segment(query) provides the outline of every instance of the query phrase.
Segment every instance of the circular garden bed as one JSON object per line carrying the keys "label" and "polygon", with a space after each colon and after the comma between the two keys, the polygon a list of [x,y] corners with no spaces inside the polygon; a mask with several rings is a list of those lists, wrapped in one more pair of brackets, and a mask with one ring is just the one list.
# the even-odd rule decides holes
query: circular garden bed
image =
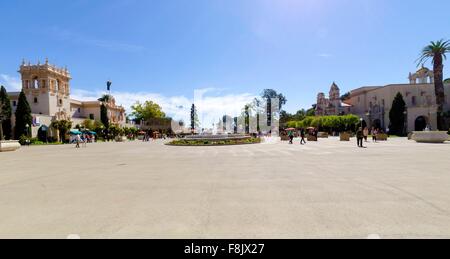
{"label": "circular garden bed", "polygon": [[249,137],[247,138],[243,138],[221,139],[215,139],[211,138],[205,139],[181,139],[172,141],[167,144],[167,145],[176,146],[221,146],[238,145],[257,144],[261,143],[261,139],[259,138],[253,138]]}

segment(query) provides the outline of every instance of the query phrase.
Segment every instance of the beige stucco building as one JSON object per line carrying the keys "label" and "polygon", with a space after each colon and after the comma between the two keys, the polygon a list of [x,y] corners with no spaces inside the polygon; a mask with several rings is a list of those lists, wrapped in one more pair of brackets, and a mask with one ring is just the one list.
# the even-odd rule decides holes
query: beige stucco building
{"label": "beige stucco building", "polygon": [[[392,84],[384,86],[366,86],[351,91],[350,96],[344,103],[350,106],[346,112],[357,115],[364,119],[369,127],[378,127],[384,129],[389,128],[389,113],[391,109],[394,98],[399,91],[402,94],[407,106],[407,131],[422,130],[428,126],[432,129],[437,129],[436,101],[433,78],[434,79],[433,71],[423,67],[415,73],[410,73],[408,79],[410,83],[402,84]],[[446,104],[444,108],[445,111],[450,111],[450,83],[446,80],[445,87],[445,94]]]}
{"label": "beige stucco building", "polygon": [[[51,136],[55,136],[55,132],[50,128],[51,122],[59,120],[68,120],[72,121],[72,127],[83,123],[86,119],[97,120],[101,120],[100,109],[102,102],[98,101],[79,101],[70,98],[70,84],[71,76],[67,68],[59,68],[50,64],[47,59],[43,65],[39,63],[35,65],[23,62],[18,72],[21,74],[22,88],[26,96],[31,108],[33,119],[33,125],[31,125],[31,133],[33,137],[37,136],[40,129],[48,129]],[[110,123],[122,126],[126,124],[126,120],[125,109],[121,106],[116,105],[114,97],[104,104],[107,108]],[[13,112],[14,114],[17,107],[19,92],[9,92]],[[12,121],[14,125],[15,120],[13,117]]]}

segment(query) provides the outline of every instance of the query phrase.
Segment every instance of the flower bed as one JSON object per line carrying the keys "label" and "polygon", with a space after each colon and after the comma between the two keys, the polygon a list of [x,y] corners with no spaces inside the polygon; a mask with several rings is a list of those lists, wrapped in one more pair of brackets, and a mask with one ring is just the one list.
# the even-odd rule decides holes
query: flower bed
{"label": "flower bed", "polygon": [[257,144],[261,143],[261,139],[259,138],[246,138],[244,139],[230,139],[226,140],[220,139],[216,140],[210,139],[206,140],[190,139],[181,139],[170,142],[166,145],[177,146],[217,146],[238,145],[253,144]]}

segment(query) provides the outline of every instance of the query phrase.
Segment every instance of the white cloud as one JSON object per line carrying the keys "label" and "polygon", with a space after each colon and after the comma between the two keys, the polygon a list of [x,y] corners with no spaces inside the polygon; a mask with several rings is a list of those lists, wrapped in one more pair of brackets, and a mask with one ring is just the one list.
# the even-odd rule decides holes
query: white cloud
{"label": "white cloud", "polygon": [[11,92],[20,91],[22,88],[22,84],[19,78],[14,77],[4,74],[0,74],[0,85],[1,85],[5,86],[6,90]]}
{"label": "white cloud", "polygon": [[[155,93],[145,92],[113,92],[112,94],[116,100],[116,103],[124,106],[128,113],[132,112],[130,107],[138,101],[142,103],[148,100],[158,103],[166,114],[176,120],[183,120],[187,125],[190,120],[190,110],[193,102],[195,103],[200,121],[203,127],[208,128],[212,127],[212,123],[217,123],[223,115],[236,116],[240,114],[245,105],[251,102],[256,96],[248,93],[238,94],[222,94],[225,90],[214,88],[197,89],[194,93],[194,100],[185,96],[167,96]],[[95,100],[106,92],[98,90],[92,92],[78,89],[74,89],[71,94],[72,99],[84,101]]]}
{"label": "white cloud", "polygon": [[[238,116],[241,112],[245,105],[252,102],[256,96],[248,93],[225,93],[227,89],[211,88],[203,88],[201,89],[196,89],[193,93],[194,98],[189,98],[185,96],[166,96],[161,94],[148,92],[113,92],[112,95],[116,98],[116,103],[123,106],[129,115],[131,112],[131,106],[138,102],[144,103],[146,101],[150,100],[159,104],[163,109],[166,114],[176,120],[182,120],[188,124],[190,120],[190,110],[193,102],[195,103],[199,119],[203,127],[207,128],[211,127],[213,123],[217,123],[223,115]],[[89,91],[80,89],[72,89],[71,94],[72,99],[83,101],[94,101],[107,92],[100,90]],[[21,83],[19,78],[14,77],[4,74],[0,74],[0,84],[4,85],[8,91],[21,91]]]}

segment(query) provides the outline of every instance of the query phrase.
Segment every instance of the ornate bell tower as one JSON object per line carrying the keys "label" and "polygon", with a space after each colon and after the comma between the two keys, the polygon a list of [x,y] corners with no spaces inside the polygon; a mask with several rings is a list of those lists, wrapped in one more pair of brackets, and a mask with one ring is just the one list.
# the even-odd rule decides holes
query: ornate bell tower
{"label": "ornate bell tower", "polygon": [[44,64],[37,63],[35,66],[29,63],[27,64],[23,61],[19,71],[22,79],[22,88],[31,107],[32,113],[45,115],[54,116],[58,113],[69,113],[70,109],[70,85],[69,85],[71,78],[70,74],[66,68],[59,68],[49,64],[48,59],[47,59]]}

